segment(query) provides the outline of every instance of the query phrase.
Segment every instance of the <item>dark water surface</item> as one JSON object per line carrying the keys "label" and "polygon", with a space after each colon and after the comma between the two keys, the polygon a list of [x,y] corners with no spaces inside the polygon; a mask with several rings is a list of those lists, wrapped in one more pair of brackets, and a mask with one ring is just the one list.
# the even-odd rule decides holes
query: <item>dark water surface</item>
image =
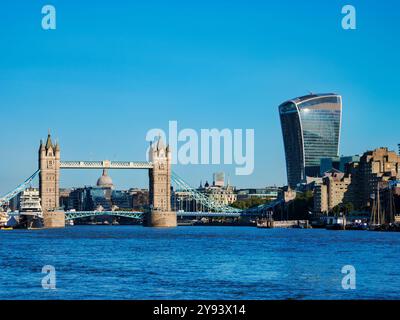
{"label": "dark water surface", "polygon": [[[137,226],[77,226],[64,229],[29,231],[22,230],[0,231],[0,299],[400,299],[400,233],[378,233],[362,231],[339,231],[284,229],[260,229],[248,227],[181,227],[174,229],[156,229]],[[57,290],[43,290],[41,283],[44,276],[41,272],[44,265],[52,265],[56,268]],[[356,269],[356,290],[343,290],[341,268],[346,265],[353,265]]]}

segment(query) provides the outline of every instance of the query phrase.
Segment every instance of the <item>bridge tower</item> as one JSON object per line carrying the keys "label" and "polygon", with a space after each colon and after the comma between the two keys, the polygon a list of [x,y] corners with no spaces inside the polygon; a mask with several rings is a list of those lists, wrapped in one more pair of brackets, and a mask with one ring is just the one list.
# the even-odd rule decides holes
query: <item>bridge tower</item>
{"label": "bridge tower", "polygon": [[153,163],[153,168],[149,170],[149,183],[150,205],[151,209],[146,218],[146,222],[147,226],[158,227],[177,227],[177,217],[176,212],[171,212],[171,159],[172,161],[170,146],[165,146],[161,138],[161,136],[156,143],[150,145],[149,156],[149,161]]}
{"label": "bridge tower", "polygon": [[60,148],[57,142],[54,146],[51,136],[49,132],[46,143],[45,145],[42,140],[40,144],[39,155],[39,170],[40,168],[39,184],[40,194],[43,212],[46,213],[53,210],[57,210],[59,207],[59,190],[60,168]]}

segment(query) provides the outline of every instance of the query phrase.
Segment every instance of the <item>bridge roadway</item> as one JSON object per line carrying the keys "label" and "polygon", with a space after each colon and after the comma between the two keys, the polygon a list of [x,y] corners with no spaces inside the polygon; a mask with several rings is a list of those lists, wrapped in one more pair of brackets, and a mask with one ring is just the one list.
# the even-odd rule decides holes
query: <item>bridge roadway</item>
{"label": "bridge roadway", "polygon": [[121,211],[69,211],[65,212],[65,220],[72,220],[80,218],[92,217],[99,216],[114,216],[125,217],[135,219],[142,219],[143,217],[143,212]]}
{"label": "bridge roadway", "polygon": [[[66,211],[65,214],[65,220],[73,220],[78,218],[82,218],[96,216],[117,216],[130,218],[137,219],[142,219],[144,214],[143,212],[121,211]],[[262,213],[256,211],[250,212],[188,212],[179,212],[178,210],[177,215],[179,217],[195,218],[208,217],[231,218],[258,216]]]}
{"label": "bridge roadway", "polygon": [[[79,218],[91,217],[96,216],[115,216],[131,218],[136,219],[142,219],[144,214],[143,212],[121,211],[66,211],[65,214],[65,220],[73,220]],[[236,217],[240,217],[241,215],[240,213],[236,212],[231,213],[231,212],[218,213],[216,212],[177,212],[177,217]]]}

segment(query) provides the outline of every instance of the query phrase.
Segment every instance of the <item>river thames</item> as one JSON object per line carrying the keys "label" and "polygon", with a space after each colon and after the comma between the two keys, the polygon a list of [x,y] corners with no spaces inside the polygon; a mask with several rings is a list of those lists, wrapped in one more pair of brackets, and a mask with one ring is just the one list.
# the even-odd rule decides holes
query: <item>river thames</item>
{"label": "river thames", "polygon": [[[400,299],[400,233],[384,233],[361,231],[340,231],[285,229],[259,229],[251,227],[181,227],[173,229],[159,229],[136,226],[76,226],[63,229],[29,231],[25,230],[0,231],[0,299],[83,299],[87,300],[108,299],[156,299],[214,299],[218,300],[239,299],[271,300],[276,299]],[[356,290],[346,290],[342,289],[342,268],[347,264],[356,268]],[[56,270],[56,290],[43,290],[41,283],[44,276],[41,272],[44,265],[52,265]]]}

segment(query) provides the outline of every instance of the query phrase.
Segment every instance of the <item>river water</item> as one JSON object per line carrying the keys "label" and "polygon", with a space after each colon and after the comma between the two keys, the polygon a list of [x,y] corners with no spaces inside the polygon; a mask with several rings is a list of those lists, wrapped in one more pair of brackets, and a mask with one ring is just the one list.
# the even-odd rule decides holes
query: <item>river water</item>
{"label": "river water", "polygon": [[[75,226],[62,229],[28,231],[24,230],[0,231],[0,299],[204,299],[396,299],[400,299],[400,233],[383,233],[363,231],[340,231],[285,229],[259,229],[251,227],[181,227],[173,229],[159,229],[136,226]],[[46,290],[42,288],[42,269],[47,264],[55,267],[56,290]],[[342,286],[342,267],[351,264],[356,270],[354,290],[344,290]]]}

